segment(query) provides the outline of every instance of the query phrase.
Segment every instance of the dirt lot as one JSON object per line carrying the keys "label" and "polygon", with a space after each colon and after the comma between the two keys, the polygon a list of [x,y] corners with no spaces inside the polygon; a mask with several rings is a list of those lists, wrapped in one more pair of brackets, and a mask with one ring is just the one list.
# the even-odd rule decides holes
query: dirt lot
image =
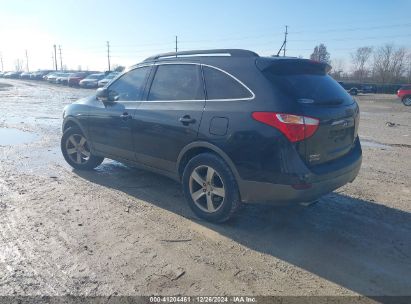
{"label": "dirt lot", "polygon": [[187,207],[178,184],[166,178],[108,161],[96,170],[88,173],[74,171],[64,162],[59,149],[61,115],[63,106],[93,91],[67,88],[26,81],[0,80],[0,295],[148,295],[152,294],[177,295],[411,295],[411,109],[404,106],[392,95],[363,95],[357,97],[361,110],[360,136],[363,142],[363,165],[359,176],[354,182],[326,196],[313,206],[275,207],[250,205],[243,208],[236,218],[223,225],[216,225],[198,220]]}

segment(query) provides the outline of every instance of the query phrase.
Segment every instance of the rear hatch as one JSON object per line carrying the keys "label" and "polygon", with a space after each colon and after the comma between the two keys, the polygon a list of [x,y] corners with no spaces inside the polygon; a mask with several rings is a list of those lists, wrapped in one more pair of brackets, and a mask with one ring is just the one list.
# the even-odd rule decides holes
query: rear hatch
{"label": "rear hatch", "polygon": [[293,102],[298,104],[299,113],[292,113],[319,119],[319,125],[317,130],[311,137],[304,139],[304,149],[299,149],[300,156],[304,159],[307,165],[313,166],[325,163],[339,158],[347,154],[353,148],[357,135],[359,119],[359,109],[357,104],[353,98],[343,89],[341,85],[327,74],[331,67],[327,64],[309,60],[301,59],[273,59],[260,63],[256,62],[259,67],[274,86],[284,95]]}

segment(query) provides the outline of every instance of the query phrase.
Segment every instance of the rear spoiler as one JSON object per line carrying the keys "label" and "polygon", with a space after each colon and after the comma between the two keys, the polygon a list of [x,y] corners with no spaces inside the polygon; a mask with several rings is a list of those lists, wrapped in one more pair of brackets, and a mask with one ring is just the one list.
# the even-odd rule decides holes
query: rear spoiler
{"label": "rear spoiler", "polygon": [[256,64],[257,68],[264,72],[264,71],[268,71],[272,73],[280,75],[301,74],[326,74],[330,71],[332,67],[328,64],[324,62],[317,61],[306,59],[295,58],[285,57],[275,57],[271,58],[267,57],[260,57],[256,59]]}

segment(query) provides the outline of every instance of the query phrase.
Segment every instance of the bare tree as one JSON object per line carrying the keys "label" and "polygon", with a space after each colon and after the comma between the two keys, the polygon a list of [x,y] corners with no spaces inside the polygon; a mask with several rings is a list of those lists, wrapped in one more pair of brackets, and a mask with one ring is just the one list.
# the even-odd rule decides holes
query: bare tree
{"label": "bare tree", "polygon": [[397,48],[392,44],[385,44],[377,49],[374,54],[373,73],[374,77],[379,81],[383,83],[388,83],[400,81],[405,69],[405,60],[406,52],[404,48]]}
{"label": "bare tree", "polygon": [[332,69],[330,73],[330,75],[334,78],[338,80],[341,79],[345,69],[345,63],[343,59],[341,58],[334,58],[336,59],[332,59],[331,62]]}
{"label": "bare tree", "polygon": [[14,63],[15,65],[15,71],[22,71],[23,69],[23,60],[19,59],[16,59]]}
{"label": "bare tree", "polygon": [[116,72],[123,72],[125,69],[125,67],[117,64],[114,64],[112,70]]}
{"label": "bare tree", "polygon": [[355,78],[362,82],[368,75],[369,71],[367,65],[372,53],[372,48],[370,47],[360,47],[353,53],[351,53],[351,57],[354,69],[353,70],[353,74]]}
{"label": "bare tree", "polygon": [[409,52],[406,58],[406,79],[407,83],[411,83],[411,52]]}
{"label": "bare tree", "polygon": [[327,63],[330,63],[330,55],[325,45],[321,43],[320,45],[316,46],[315,47],[313,52],[310,56],[310,59],[320,61]]}

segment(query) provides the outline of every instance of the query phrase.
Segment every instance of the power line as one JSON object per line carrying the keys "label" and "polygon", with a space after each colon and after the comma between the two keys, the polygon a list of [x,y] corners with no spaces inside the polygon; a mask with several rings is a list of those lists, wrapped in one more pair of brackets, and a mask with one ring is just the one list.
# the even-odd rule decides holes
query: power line
{"label": "power line", "polygon": [[403,24],[399,24],[382,26],[361,27],[345,28],[337,28],[324,30],[314,31],[308,31],[302,30],[304,31],[299,31],[291,32],[292,34],[311,33],[322,33],[337,32],[352,31],[371,30],[384,29],[389,28],[402,27],[411,26],[411,23],[407,23]]}
{"label": "power line", "polygon": [[[401,34],[403,35],[398,35],[380,36],[376,36],[360,37],[354,38],[350,37],[340,38],[322,39],[325,41],[343,41],[362,40],[382,39],[389,38],[387,39],[394,38],[407,37],[411,36],[411,34]],[[316,39],[300,39],[294,40],[295,39],[289,41],[298,42],[312,42]]]}
{"label": "power line", "polygon": [[[324,30],[314,31],[293,31],[287,33],[289,34],[311,33],[316,34],[332,32],[357,31],[362,30],[383,29],[387,28],[402,27],[411,25],[411,23],[405,23],[401,24],[397,24],[384,26],[370,26],[366,27],[344,28],[337,28]],[[193,40],[184,41],[178,40],[178,43],[183,45],[188,44],[208,43],[219,42],[251,40],[256,39],[260,39],[274,36],[271,34],[264,34],[255,36],[229,37],[213,39]],[[171,44],[169,43],[148,43],[146,44],[139,44],[119,45],[113,46],[116,52],[126,53],[127,52],[133,53],[136,51],[128,49],[130,48],[142,49],[147,46],[166,46]],[[341,41],[359,39],[357,40],[368,39],[375,39],[378,37],[373,37],[357,38],[348,37],[346,38],[334,38],[326,39],[326,41]],[[82,47],[77,50],[96,50],[92,53],[101,53],[104,51],[100,48],[94,47]],[[287,44],[290,41],[296,42],[300,41],[302,42],[304,41],[309,42],[315,39],[295,39],[293,40],[287,40]],[[379,37],[377,38],[388,38],[401,37],[399,36],[392,36]],[[271,42],[266,44],[273,44]]]}

